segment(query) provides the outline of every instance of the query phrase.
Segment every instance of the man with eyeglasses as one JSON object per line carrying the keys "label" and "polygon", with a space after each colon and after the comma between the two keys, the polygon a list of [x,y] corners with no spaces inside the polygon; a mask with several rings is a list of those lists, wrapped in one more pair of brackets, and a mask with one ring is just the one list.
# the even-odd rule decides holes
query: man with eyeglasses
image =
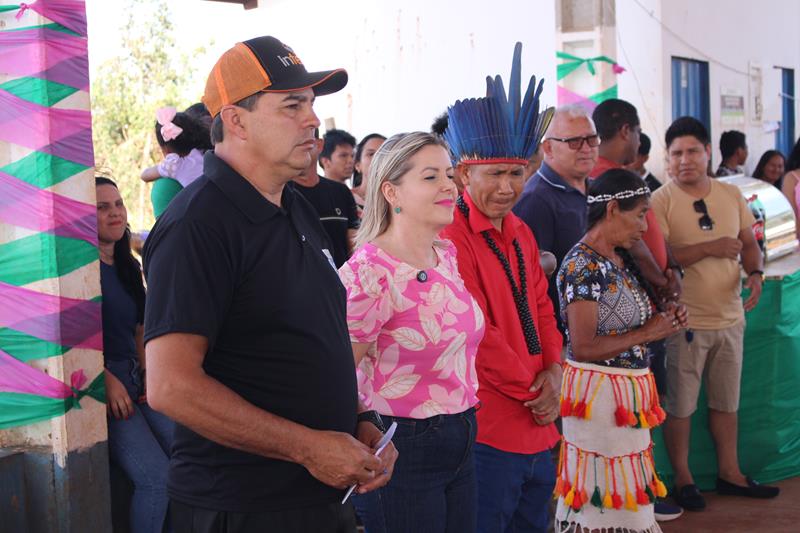
{"label": "man with eyeglasses", "polygon": [[[519,200],[513,209],[514,213],[527,223],[533,232],[540,249],[553,253],[557,261],[556,272],[566,254],[580,239],[586,230],[586,179],[596,163],[600,141],[593,122],[586,109],[578,105],[566,105],[557,109],[546,133],[542,146],[544,158],[542,165],[527,183]],[[553,303],[559,329],[563,333],[564,329],[560,316],[556,281],[554,277],[549,280],[548,294]]]}
{"label": "man with eyeglasses", "polygon": [[[665,442],[675,475],[674,495],[677,503],[688,510],[699,511],[705,507],[705,501],[694,482],[688,463],[691,415],[695,412],[702,377],[705,381],[709,412],[709,427],[715,443],[718,465],[717,489],[719,494],[763,498],[776,497],[780,489],[759,484],[741,472],[737,455],[737,423],[743,350],[744,312],[755,308],[761,294],[763,258],[752,231],[754,219],[739,188],[710,178],[706,171],[711,152],[708,131],[697,119],[682,116],[673,123],[666,132],[668,167],[672,179],[651,196],[652,208],[679,264],[685,269],[684,289],[681,301],[689,310],[689,330],[667,339],[667,394],[663,405],[668,414],[664,430]],[[744,285],[751,293],[742,305],[739,262],[739,257],[747,276]]]}

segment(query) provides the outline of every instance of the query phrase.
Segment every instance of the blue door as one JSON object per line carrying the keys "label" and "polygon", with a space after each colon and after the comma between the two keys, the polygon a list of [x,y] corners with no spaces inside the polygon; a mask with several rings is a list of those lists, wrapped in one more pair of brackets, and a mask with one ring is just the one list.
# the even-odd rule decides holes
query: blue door
{"label": "blue door", "polygon": [[673,120],[683,116],[691,116],[702,122],[710,132],[709,74],[708,63],[706,62],[676,57],[672,57],[672,116]]}
{"label": "blue door", "polygon": [[776,149],[781,151],[787,158],[795,142],[795,110],[794,69],[780,68],[782,80],[781,89],[781,100],[782,114],[780,127],[776,132]]}

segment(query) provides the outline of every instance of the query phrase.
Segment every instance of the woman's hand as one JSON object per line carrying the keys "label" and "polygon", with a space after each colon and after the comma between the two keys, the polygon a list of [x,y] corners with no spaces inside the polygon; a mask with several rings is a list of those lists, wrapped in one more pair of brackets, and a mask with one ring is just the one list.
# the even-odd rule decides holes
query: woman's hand
{"label": "woman's hand", "polygon": [[646,331],[649,342],[659,340],[667,337],[678,331],[682,326],[675,314],[675,312],[665,311],[656,314],[648,320],[644,327]]}
{"label": "woman's hand", "polygon": [[106,369],[104,372],[106,389],[107,411],[116,419],[127,419],[134,414],[133,404],[129,395],[126,389],[119,379]]}
{"label": "woman's hand", "polygon": [[678,322],[681,328],[685,328],[688,327],[688,311],[685,305],[674,302],[668,302],[666,310],[667,313],[672,313],[674,317]]}

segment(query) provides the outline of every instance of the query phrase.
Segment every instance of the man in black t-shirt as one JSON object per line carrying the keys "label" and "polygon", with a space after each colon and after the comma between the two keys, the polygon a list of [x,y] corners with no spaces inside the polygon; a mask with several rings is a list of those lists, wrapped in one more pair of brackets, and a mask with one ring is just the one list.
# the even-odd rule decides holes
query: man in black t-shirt
{"label": "man in black t-shirt", "polygon": [[633,163],[625,166],[626,169],[632,171],[644,180],[651,192],[655,192],[662,184],[645,166],[649,159],[649,155],[651,148],[651,139],[644,133],[640,133],[640,143],[636,158]]}
{"label": "man in black t-shirt", "polygon": [[177,422],[168,477],[171,519],[175,533],[290,531],[316,533],[352,533],[355,529],[352,506],[340,504],[346,487],[357,483],[361,493],[388,483],[397,455],[391,444],[378,458],[373,453],[381,435],[379,419],[369,412],[359,414],[354,363],[347,327],[345,291],[325,250],[329,241],[312,206],[287,183],[308,168],[319,121],[312,108],[315,97],[340,90],[348,80],[344,70],[308,73],[294,52],[273,37],[261,37],[237,44],[220,58],[208,79],[203,100],[213,117],[211,135],[215,148],[204,156],[204,174],[178,195],[154,226],[143,251],[149,291],[145,315],[148,402]]}
{"label": "man in black t-shirt", "polygon": [[315,130],[316,143],[311,155],[312,163],[304,173],[294,179],[294,187],[312,204],[319,216],[319,219],[326,231],[330,240],[332,257],[337,269],[343,265],[351,255],[354,237],[360,223],[354,198],[350,190],[342,183],[319,176],[316,171],[317,158],[322,148],[322,141],[318,137],[318,130]]}
{"label": "man in black t-shirt", "polygon": [[356,143],[355,138],[346,131],[337,129],[329,129],[323,137],[324,142],[319,157],[320,166],[322,167],[326,178],[343,184],[353,176],[355,159],[354,158]]}

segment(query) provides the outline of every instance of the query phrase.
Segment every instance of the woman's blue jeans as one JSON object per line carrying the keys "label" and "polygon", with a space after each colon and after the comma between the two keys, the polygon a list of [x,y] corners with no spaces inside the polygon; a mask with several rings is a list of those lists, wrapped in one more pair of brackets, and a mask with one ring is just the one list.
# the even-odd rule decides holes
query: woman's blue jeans
{"label": "woman's blue jeans", "polygon": [[172,421],[161,413],[155,411],[146,404],[141,404],[137,402],[143,390],[142,375],[138,362],[134,359],[122,361],[106,361],[105,365],[108,370],[121,381],[133,401],[134,412],[131,418],[119,420],[112,416],[108,416],[108,445],[111,460],[123,470],[133,483],[134,491],[131,503],[130,516],[132,533],[162,533],[167,512],[168,500],[166,490],[167,476],[174,425]]}
{"label": "woman's blue jeans", "polygon": [[386,486],[370,493],[355,496],[354,505],[368,533],[474,533],[476,528],[476,483],[473,450],[477,427],[474,408],[463,413],[452,415],[440,415],[425,419],[417,419],[382,416],[387,428],[394,420],[399,424],[392,441],[399,453],[391,481]]}

